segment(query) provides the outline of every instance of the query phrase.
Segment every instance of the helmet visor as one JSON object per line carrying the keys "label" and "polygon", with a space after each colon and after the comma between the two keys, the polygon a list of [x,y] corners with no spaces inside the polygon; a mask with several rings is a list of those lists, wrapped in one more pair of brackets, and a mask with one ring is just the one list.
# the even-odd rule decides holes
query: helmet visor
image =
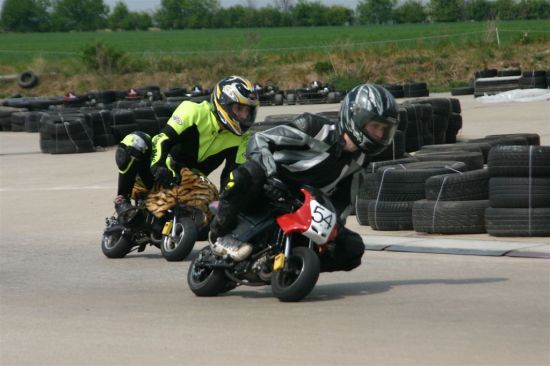
{"label": "helmet visor", "polygon": [[245,131],[249,129],[255,120],[257,110],[257,106],[252,106],[236,103],[232,103],[230,106],[230,112],[231,118],[238,122],[240,125],[242,130]]}
{"label": "helmet visor", "polygon": [[392,141],[398,124],[396,118],[388,117],[382,118],[376,115],[376,116],[370,113],[365,113],[363,114],[359,114],[352,117],[356,126],[360,129],[363,134],[367,139],[363,139],[360,145],[367,144],[367,140],[384,145],[389,145]]}
{"label": "helmet visor", "polygon": [[373,120],[368,121],[363,128],[363,133],[367,135],[371,140],[385,145],[389,144],[393,139],[397,125],[396,123],[393,123],[386,120]]}

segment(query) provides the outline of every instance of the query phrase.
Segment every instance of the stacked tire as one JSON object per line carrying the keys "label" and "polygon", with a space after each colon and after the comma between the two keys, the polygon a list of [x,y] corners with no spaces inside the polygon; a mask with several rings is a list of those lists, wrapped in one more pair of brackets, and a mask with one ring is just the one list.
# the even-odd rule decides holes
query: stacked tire
{"label": "stacked tire", "polygon": [[388,165],[378,169],[373,176],[374,180],[367,184],[371,196],[376,197],[368,203],[368,222],[373,230],[413,230],[413,206],[416,201],[425,199],[425,184],[427,179],[433,176],[459,171],[466,171],[465,163],[454,161],[429,161],[427,162],[415,162],[396,165]]}
{"label": "stacked tire", "polygon": [[489,186],[489,200],[490,204],[485,213],[487,232],[494,236],[550,236],[550,146],[524,145],[504,145],[495,147],[490,150],[488,161],[488,168],[490,177]]}
{"label": "stacked tire", "polygon": [[33,111],[29,111],[27,112],[16,112],[11,115],[11,131],[39,132],[39,123],[44,113],[45,112]]}
{"label": "stacked tire", "polygon": [[419,82],[415,83],[409,83],[403,84],[404,97],[422,97],[429,96],[429,92],[428,88],[427,83],[423,82]]}
{"label": "stacked tire", "polygon": [[433,136],[430,132],[429,125],[432,124],[433,111],[429,104],[422,104],[412,102],[414,103],[405,103],[401,105],[407,110],[407,127],[405,131],[405,152],[411,152],[419,150],[422,146],[426,145],[433,144]]}
{"label": "stacked tire", "polygon": [[423,98],[412,101],[413,103],[424,104],[429,104],[432,108],[432,116],[431,123],[428,122],[427,127],[429,132],[433,137],[433,144],[439,144],[456,142],[456,136],[458,132],[462,127],[462,122],[460,101],[456,98]]}
{"label": "stacked tire", "polygon": [[519,86],[523,89],[530,89],[534,88],[539,89],[545,89],[548,87],[546,71],[544,70],[533,70],[531,71],[523,71],[521,79],[519,81]]}
{"label": "stacked tire", "polygon": [[418,161],[413,157],[401,158],[401,159],[370,162],[367,168],[363,169],[360,173],[357,174],[357,192],[354,199],[352,201],[356,218],[359,224],[367,226],[369,225],[368,216],[368,207],[371,201],[376,199],[377,192],[375,187],[376,183],[375,174],[377,171],[385,166],[395,165],[409,163]]}
{"label": "stacked tire", "polygon": [[455,172],[447,174],[433,176],[427,179],[425,185],[426,199],[417,201],[413,205],[412,214],[414,231],[419,232],[445,234],[468,234],[485,233],[485,210],[489,207],[488,192],[489,173],[487,169],[483,168],[464,172]]}
{"label": "stacked tire", "polygon": [[43,115],[40,122],[40,148],[42,152],[54,154],[80,153],[91,152],[95,151],[93,136],[93,128],[91,120],[81,113],[70,113],[50,112]]}

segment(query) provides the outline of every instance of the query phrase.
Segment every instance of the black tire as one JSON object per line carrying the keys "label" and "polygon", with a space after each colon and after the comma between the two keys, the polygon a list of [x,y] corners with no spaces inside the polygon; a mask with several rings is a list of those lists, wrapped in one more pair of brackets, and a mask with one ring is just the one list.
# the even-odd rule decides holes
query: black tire
{"label": "black tire", "polygon": [[422,150],[439,151],[454,151],[458,150],[469,151],[481,151],[483,155],[485,164],[490,150],[492,146],[487,142],[483,142],[467,141],[469,142],[461,143],[463,142],[458,143],[431,145],[425,144],[427,145],[422,146]]}
{"label": "black tire", "polygon": [[161,244],[161,252],[164,258],[168,261],[183,261],[189,254],[193,248],[197,238],[197,229],[192,220],[186,217],[181,217],[177,219],[175,230],[176,234],[174,238],[163,236],[163,240]]}
{"label": "black tire", "polygon": [[273,98],[273,101],[274,105],[283,105],[284,99],[282,94],[275,94]]}
{"label": "black tire", "polygon": [[468,234],[485,233],[485,210],[489,205],[489,200],[457,201],[439,201],[419,200],[414,203],[412,211],[413,226],[415,231],[420,232],[444,234]]}
{"label": "black tire", "polygon": [[277,114],[275,115],[267,115],[264,120],[264,122],[276,123],[281,124],[287,124],[291,122],[297,117],[300,115],[298,114]]}
{"label": "black tire", "polygon": [[88,140],[77,140],[59,139],[55,140],[41,137],[39,141],[40,148],[42,153],[58,154],[62,154],[85,153],[94,152],[95,148],[92,141]]}
{"label": "black tire", "polygon": [[497,146],[491,149],[488,158],[488,166],[490,177],[504,176],[543,177],[550,177],[550,146]]}
{"label": "black tire", "polygon": [[125,257],[131,250],[133,245],[130,238],[129,238],[120,231],[116,231],[108,234],[106,233],[103,234],[101,244],[101,248],[104,255],[109,258],[116,259]]}
{"label": "black tire", "polygon": [[491,207],[498,208],[535,208],[550,207],[550,178],[507,177],[492,177],[489,183],[489,194]]}
{"label": "black tire", "polygon": [[299,301],[307,296],[315,286],[319,277],[320,271],[320,260],[316,253],[312,250],[306,247],[295,247],[292,251],[291,255],[287,260],[285,267],[288,270],[281,270],[274,272],[271,282],[273,295],[283,302],[294,302]]}
{"label": "black tire", "polygon": [[447,174],[451,172],[465,171],[465,164],[461,162],[451,161],[429,161],[425,162],[417,162],[398,165],[386,166],[379,170],[375,173],[376,185],[376,198],[381,201],[413,201],[425,198],[425,183],[428,178],[435,175]]}
{"label": "black tire", "polygon": [[296,104],[296,95],[292,93],[290,93],[286,95],[286,101],[288,105],[292,105]]}
{"label": "black tire", "polygon": [[364,226],[368,226],[369,225],[368,216],[368,207],[371,200],[366,198],[358,197],[356,198],[355,207],[355,213],[357,221],[360,225]]}
{"label": "black tire", "polygon": [[459,87],[451,89],[451,94],[452,96],[469,95],[473,95],[474,93],[474,89],[475,88],[467,86],[469,87]]}
{"label": "black tire", "polygon": [[459,173],[453,173],[433,176],[427,179],[425,185],[426,199],[431,200],[458,201],[487,200],[489,196],[488,190],[489,182],[489,175],[487,169],[480,169]]}
{"label": "black tire", "polygon": [[18,85],[22,88],[28,89],[33,87],[37,85],[38,83],[38,77],[31,71],[23,71],[19,76],[18,81]]}
{"label": "black tire", "polygon": [[495,236],[550,236],[550,208],[536,208],[532,209],[522,208],[496,208],[490,207],[485,210],[486,227],[488,234]]}
{"label": "black tire", "polygon": [[476,152],[472,151],[440,151],[420,150],[414,154],[414,157],[421,161],[448,160],[452,160],[464,162],[466,165],[467,170],[475,170],[482,169],[484,165],[483,160],[483,156],[480,151]]}
{"label": "black tire", "polygon": [[229,286],[232,282],[226,277],[223,270],[218,268],[197,268],[196,265],[203,257],[212,255],[211,252],[210,247],[205,247],[200,253],[198,257],[192,261],[188,271],[187,278],[188,286],[195,295],[201,297],[209,297],[216,296],[221,293],[226,292]]}
{"label": "black tire", "polygon": [[[515,134],[505,134],[489,135],[485,136],[485,139],[491,140],[492,139],[504,139],[521,137],[526,139],[527,143],[527,145],[535,145],[539,146],[540,144],[540,135],[535,133],[517,133]],[[503,144],[498,144],[501,145],[505,145]]]}
{"label": "black tire", "polygon": [[392,160],[378,161],[374,162],[370,162],[367,167],[366,170],[367,173],[374,173],[385,166],[394,165],[404,164],[408,163],[417,162],[419,161],[415,158],[413,157],[408,157],[399,159]]}
{"label": "black tire", "polygon": [[402,230],[413,230],[412,215],[412,208],[415,201],[396,201],[392,202],[388,201],[379,201],[373,200],[369,202],[368,212],[369,220],[369,224],[373,230],[387,231]]}

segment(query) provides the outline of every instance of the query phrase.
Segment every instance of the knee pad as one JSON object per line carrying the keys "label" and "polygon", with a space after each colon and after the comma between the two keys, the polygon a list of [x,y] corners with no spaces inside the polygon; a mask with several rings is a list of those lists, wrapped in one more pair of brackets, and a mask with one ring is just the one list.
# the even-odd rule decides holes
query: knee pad
{"label": "knee pad", "polygon": [[121,173],[127,171],[131,164],[133,160],[132,157],[127,150],[125,146],[119,146],[116,151],[115,156],[115,161]]}

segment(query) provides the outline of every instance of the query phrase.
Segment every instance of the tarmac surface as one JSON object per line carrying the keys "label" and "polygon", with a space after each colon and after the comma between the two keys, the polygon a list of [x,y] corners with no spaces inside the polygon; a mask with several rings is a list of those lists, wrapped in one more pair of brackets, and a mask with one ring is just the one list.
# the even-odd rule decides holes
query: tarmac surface
{"label": "tarmac surface", "polygon": [[[414,231],[376,231],[367,226],[359,225],[354,216],[350,216],[347,223],[348,227],[362,235],[367,250],[374,250],[468,255],[550,258],[550,237],[494,237],[487,234],[463,234],[449,235],[418,233]],[[492,134],[535,133],[540,135],[541,145],[550,145],[550,101],[493,103],[482,103],[471,96],[454,96],[460,100],[463,127],[456,138],[464,140],[483,137]],[[0,136],[0,156],[39,153],[37,143],[37,134],[2,132]],[[339,104],[308,104],[289,106],[264,106],[259,109],[257,120],[261,121],[268,115],[294,113],[332,111],[339,109]],[[432,93],[429,97],[452,97],[447,93]],[[213,181],[218,182],[217,171],[213,173]],[[3,168],[1,174],[4,175],[8,172]],[[2,185],[0,192],[6,190]],[[398,102],[405,101],[398,98]]]}
{"label": "tarmac surface", "polygon": [[[99,249],[105,217],[112,213],[117,176],[113,148],[86,154],[53,155],[40,153],[37,133],[0,132],[0,339],[0,365],[376,365],[550,365],[550,266],[538,257],[547,256],[550,238],[498,238],[487,235],[434,235],[403,231],[374,231],[350,217],[347,225],[364,236],[366,250],[362,265],[350,272],[323,273],[311,294],[299,303],[280,303],[273,296],[269,287],[240,287],[216,298],[198,298],[189,289],[185,280],[189,265],[205,242],[197,243],[189,258],[181,262],[166,262],[155,247],[119,260],[107,259]],[[541,144],[550,145],[550,102],[483,105],[470,96],[461,98],[464,122],[462,137],[482,137],[488,134],[525,132],[541,134]],[[337,110],[338,104],[262,107],[257,120],[271,114]],[[532,256],[528,258],[510,257],[519,254]]]}

